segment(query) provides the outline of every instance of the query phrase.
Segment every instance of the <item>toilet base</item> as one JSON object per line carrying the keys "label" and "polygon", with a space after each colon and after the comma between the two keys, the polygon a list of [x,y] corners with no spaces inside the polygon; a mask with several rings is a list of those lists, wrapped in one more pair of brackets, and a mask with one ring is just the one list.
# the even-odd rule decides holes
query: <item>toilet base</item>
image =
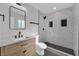
{"label": "toilet base", "polygon": [[42,42],[39,42],[37,45],[36,49],[36,53],[41,56],[45,55],[44,54],[44,51],[47,47],[47,45]]}
{"label": "toilet base", "polygon": [[44,50],[40,51],[36,51],[36,52],[39,56],[43,56],[44,54]]}

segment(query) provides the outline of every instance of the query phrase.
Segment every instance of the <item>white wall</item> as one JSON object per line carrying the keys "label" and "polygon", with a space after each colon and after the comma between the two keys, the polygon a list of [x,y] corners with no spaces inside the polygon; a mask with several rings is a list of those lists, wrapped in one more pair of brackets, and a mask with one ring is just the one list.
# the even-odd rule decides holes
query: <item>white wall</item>
{"label": "white wall", "polygon": [[[68,8],[61,10],[55,13],[53,13],[49,15],[47,15],[47,19],[45,20],[43,20],[42,16],[45,14],[40,14],[40,18],[39,23],[40,21],[40,27],[39,25],[40,29],[39,32],[40,30],[40,34],[43,34],[40,36],[40,40],[44,41],[44,42],[48,41],[46,42],[51,42],[51,43],[59,45],[65,47],[69,48],[74,49],[74,41],[75,35],[74,37],[75,33],[74,35],[75,32],[75,28],[74,30],[75,26],[75,22],[73,12],[73,8]],[[67,18],[67,27],[61,27],[61,19],[64,19],[62,18]],[[53,21],[53,27],[51,28],[49,28],[49,21]],[[45,29],[45,31],[42,31],[43,26]],[[44,37],[46,38],[43,38]]]}
{"label": "white wall", "polygon": [[75,46],[77,54],[79,55],[79,3],[77,3],[76,5],[75,3],[74,9],[74,13],[76,22],[76,26],[75,27],[76,31],[75,35],[76,39],[75,42],[76,42]]}
{"label": "white wall", "polygon": [[29,5],[31,4],[26,3],[22,5],[26,8],[27,8],[27,12],[26,19],[27,20],[26,25],[26,31],[24,31],[25,35],[29,36],[30,35],[38,35],[38,25],[34,24],[30,24],[30,22],[34,22],[38,23],[38,10],[35,8],[31,6]]}
{"label": "white wall", "polygon": [[37,25],[33,25],[28,22],[33,21],[37,22],[38,20],[38,13],[36,9],[32,7],[27,4],[28,5],[24,7],[27,9],[26,22],[26,29],[24,30],[10,30],[9,27],[9,5],[7,4],[0,4],[0,13],[3,13],[5,16],[5,21],[3,23],[0,16],[0,41],[5,40],[14,40],[14,38],[15,40],[14,35],[17,35],[19,31],[23,32],[21,33],[25,35],[23,36],[28,36],[31,35],[29,36],[34,35],[38,34],[38,26]]}

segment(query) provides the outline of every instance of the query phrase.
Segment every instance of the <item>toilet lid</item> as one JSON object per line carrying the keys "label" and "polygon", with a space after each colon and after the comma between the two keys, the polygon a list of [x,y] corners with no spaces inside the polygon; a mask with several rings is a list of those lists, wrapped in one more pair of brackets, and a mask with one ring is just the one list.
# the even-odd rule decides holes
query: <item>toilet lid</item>
{"label": "toilet lid", "polygon": [[39,45],[39,48],[44,49],[48,48],[46,47],[48,46],[44,43],[41,42],[37,45]]}

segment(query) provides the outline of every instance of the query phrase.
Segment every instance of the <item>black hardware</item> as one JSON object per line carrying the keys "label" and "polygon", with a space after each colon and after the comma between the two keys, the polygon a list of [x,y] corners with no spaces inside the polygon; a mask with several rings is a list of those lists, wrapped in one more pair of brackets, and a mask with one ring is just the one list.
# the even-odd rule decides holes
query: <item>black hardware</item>
{"label": "black hardware", "polygon": [[15,3],[20,6],[21,6],[21,3]]}
{"label": "black hardware", "polygon": [[21,34],[21,32],[18,33]]}
{"label": "black hardware", "polygon": [[31,22],[30,23],[30,24],[34,24],[39,25],[39,23]]}
{"label": "black hardware", "polygon": [[15,40],[17,37],[17,35],[15,35]]}
{"label": "black hardware", "polygon": [[44,31],[46,29],[43,28],[42,30]]}
{"label": "black hardware", "polygon": [[4,14],[0,14],[0,16],[3,16],[3,23],[4,21]]}
{"label": "black hardware", "polygon": [[20,36],[23,37],[23,35]]}
{"label": "black hardware", "polygon": [[44,16],[43,19],[46,19],[46,16]]}
{"label": "black hardware", "polygon": [[22,52],[25,53],[27,51],[25,50]]}
{"label": "black hardware", "polygon": [[20,34],[19,33],[18,38],[20,38]]}

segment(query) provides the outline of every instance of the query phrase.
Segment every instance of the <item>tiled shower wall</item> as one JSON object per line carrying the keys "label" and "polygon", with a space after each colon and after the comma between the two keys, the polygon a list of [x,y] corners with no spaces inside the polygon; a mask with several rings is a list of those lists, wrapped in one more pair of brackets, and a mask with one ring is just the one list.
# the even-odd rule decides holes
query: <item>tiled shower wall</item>
{"label": "tiled shower wall", "polygon": [[[74,37],[75,33],[74,35],[75,31],[75,28],[74,30],[75,26],[75,20],[73,11],[73,7],[69,7],[71,8],[68,8],[55,12],[45,16],[48,16],[47,17],[44,21],[43,16],[44,16],[46,15],[41,13],[39,15],[39,20],[40,26],[39,24],[40,29],[39,27],[40,39],[41,41],[48,42],[58,45],[69,48],[74,49],[74,41],[75,35]],[[61,27],[61,19],[67,19],[67,27]],[[49,27],[49,21],[53,21],[53,27]],[[43,32],[42,28],[46,28],[45,29]]]}

